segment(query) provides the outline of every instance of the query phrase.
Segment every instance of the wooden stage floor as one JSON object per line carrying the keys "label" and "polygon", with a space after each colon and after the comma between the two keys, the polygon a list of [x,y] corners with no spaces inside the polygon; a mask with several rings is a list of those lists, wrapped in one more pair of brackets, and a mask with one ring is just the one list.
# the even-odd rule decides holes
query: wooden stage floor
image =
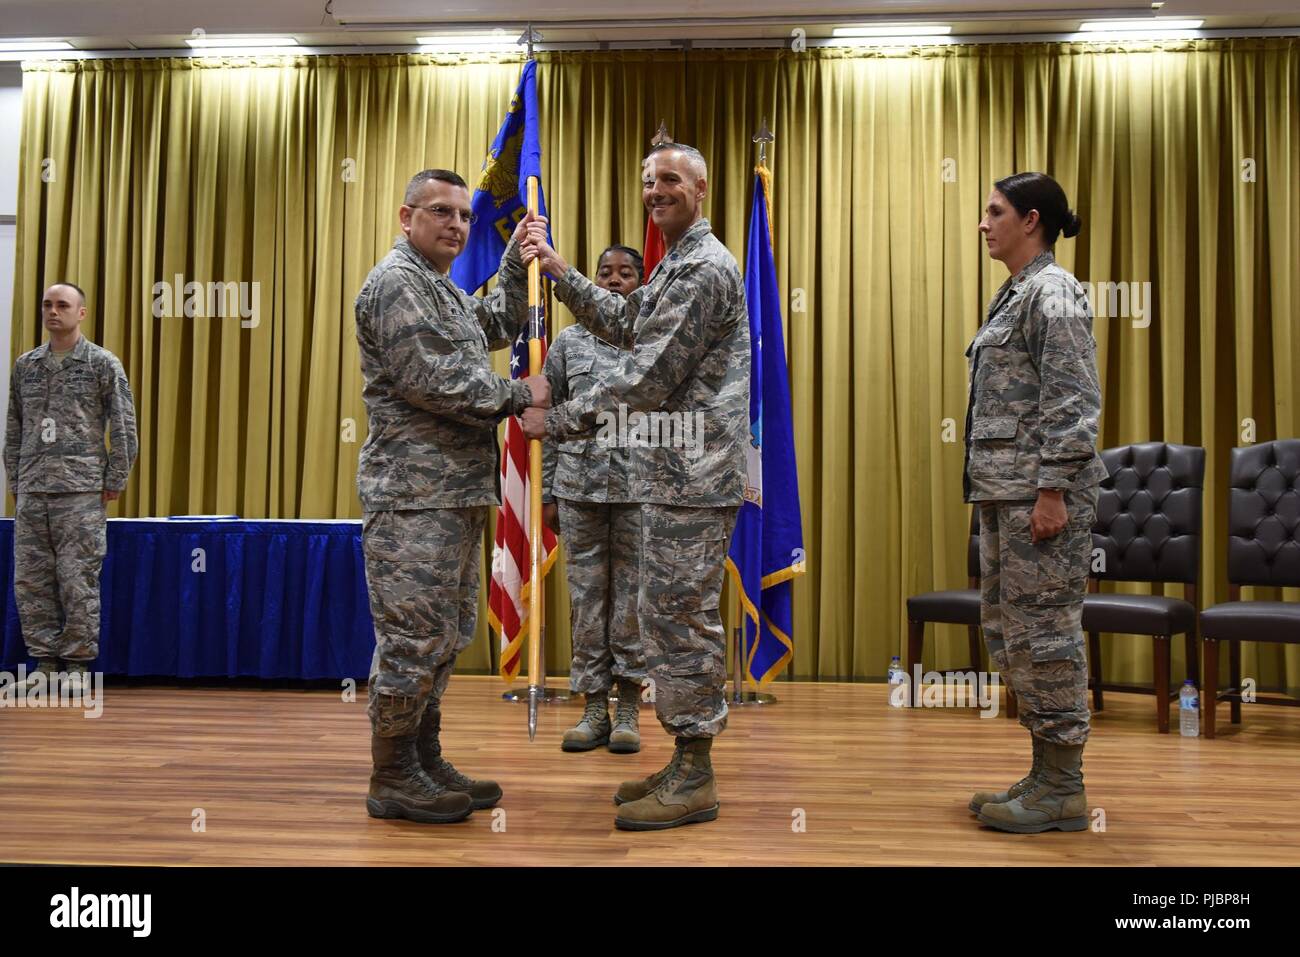
{"label": "wooden stage floor", "polygon": [[[504,816],[482,811],[459,825],[430,826],[370,820],[363,807],[370,758],[363,692],[350,704],[333,692],[108,687],[102,717],[88,721],[77,711],[0,708],[0,861],[37,863],[224,865],[316,864],[879,865],[1300,865],[1300,711],[1246,706],[1241,726],[1231,726],[1221,705],[1220,737],[1212,741],[1177,736],[1156,734],[1150,696],[1109,694],[1084,760],[1091,806],[1105,810],[1105,831],[1027,836],[1002,834],[981,827],[965,807],[972,790],[1018,779],[1028,764],[1027,732],[1002,716],[982,720],[974,710],[889,709],[884,684],[777,684],[778,706],[733,710],[728,729],[714,750],[723,810],[717,822],[654,833],[624,833],[613,828],[612,792],[620,780],[644,775],[664,764],[671,746],[646,705],[642,708],[643,750],[639,755],[563,754],[559,736],[581,713],[578,704],[544,706],[535,743],[527,741],[524,705],[503,702],[498,679],[461,676],[452,680],[444,707],[444,749],[461,769],[501,781]],[[194,830],[195,809],[202,809],[205,829]]]}

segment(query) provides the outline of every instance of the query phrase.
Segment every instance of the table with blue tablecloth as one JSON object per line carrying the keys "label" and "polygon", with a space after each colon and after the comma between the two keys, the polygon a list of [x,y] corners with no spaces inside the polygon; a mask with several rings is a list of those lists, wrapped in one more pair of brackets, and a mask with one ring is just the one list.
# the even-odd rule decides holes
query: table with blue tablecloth
{"label": "table with blue tablecloth", "polygon": [[[107,550],[101,581],[101,654],[94,668],[110,675],[287,679],[366,678],[375,642],[368,602],[359,521],[182,519],[115,519],[108,521]],[[11,671],[27,660],[14,594],[14,521],[0,518],[0,570],[4,583],[4,635],[0,669]]]}

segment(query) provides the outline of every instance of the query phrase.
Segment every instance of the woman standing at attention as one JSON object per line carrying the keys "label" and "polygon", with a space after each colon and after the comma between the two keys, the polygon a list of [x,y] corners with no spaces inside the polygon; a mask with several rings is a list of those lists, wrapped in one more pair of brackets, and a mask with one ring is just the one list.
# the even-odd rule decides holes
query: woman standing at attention
{"label": "woman standing at attention", "polygon": [[1031,732],[1033,760],[1029,774],[1004,792],[979,792],[969,803],[984,825],[1016,833],[1087,829],[1088,821],[1081,760],[1090,725],[1082,616],[1099,484],[1108,474],[1095,448],[1101,404],[1090,305],[1078,280],[1055,262],[1052,250],[1058,236],[1075,237],[1081,226],[1059,183],[1042,173],[1017,173],[995,183],[979,226],[991,258],[1001,261],[1012,274],[991,301],[986,320],[969,346],[970,396],[966,425],[965,500],[980,507],[981,623],[992,663],[1019,701],[1021,723]]}

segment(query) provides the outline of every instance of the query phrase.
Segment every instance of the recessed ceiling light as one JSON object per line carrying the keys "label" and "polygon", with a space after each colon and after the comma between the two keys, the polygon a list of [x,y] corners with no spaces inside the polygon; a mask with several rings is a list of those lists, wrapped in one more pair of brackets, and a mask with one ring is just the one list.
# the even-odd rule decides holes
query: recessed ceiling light
{"label": "recessed ceiling light", "polygon": [[951,31],[951,26],[946,24],[909,24],[905,25],[840,27],[832,29],[832,37],[911,37],[948,35]]}
{"label": "recessed ceiling light", "polygon": [[1184,30],[1194,30],[1200,28],[1204,22],[1203,19],[1170,19],[1148,18],[1129,18],[1131,19],[1084,21],[1079,28],[1081,32],[1142,32]]}
{"label": "recessed ceiling light", "polygon": [[0,52],[25,52],[63,50],[70,50],[74,49],[68,41],[64,40],[5,40],[0,42]]}
{"label": "recessed ceiling light", "polygon": [[193,48],[209,48],[213,49],[283,47],[297,46],[297,42],[294,38],[280,37],[248,36],[242,37],[201,37],[188,37],[185,42]]}
{"label": "recessed ceiling light", "polygon": [[491,34],[443,34],[418,37],[417,42],[424,50],[432,51],[511,51],[520,48],[516,38],[502,30]]}

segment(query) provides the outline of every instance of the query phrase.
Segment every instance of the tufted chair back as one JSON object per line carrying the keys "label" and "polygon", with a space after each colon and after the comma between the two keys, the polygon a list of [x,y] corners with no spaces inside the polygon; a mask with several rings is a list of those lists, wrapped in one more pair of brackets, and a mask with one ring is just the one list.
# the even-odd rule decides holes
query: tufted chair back
{"label": "tufted chair back", "polygon": [[1230,463],[1228,575],[1233,585],[1281,586],[1300,586],[1300,439],[1287,439],[1232,449]]}
{"label": "tufted chair back", "polygon": [[1206,452],[1200,447],[1149,441],[1105,450],[1100,454],[1109,474],[1101,484],[1096,521],[1093,527],[1093,548],[1105,551],[1105,569],[1092,572],[1099,579],[1196,584],[1198,580],[1201,524],[1201,508]]}

